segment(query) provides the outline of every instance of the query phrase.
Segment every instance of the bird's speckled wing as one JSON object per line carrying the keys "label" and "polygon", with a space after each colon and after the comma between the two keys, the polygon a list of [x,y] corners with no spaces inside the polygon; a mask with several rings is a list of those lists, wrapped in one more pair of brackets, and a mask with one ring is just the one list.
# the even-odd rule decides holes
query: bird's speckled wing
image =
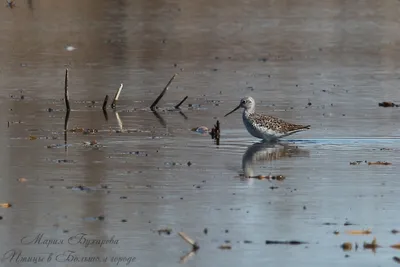
{"label": "bird's speckled wing", "polygon": [[262,114],[254,113],[249,115],[249,119],[252,123],[257,125],[260,127],[264,127],[279,133],[289,133],[293,131],[305,130],[310,128],[310,125],[304,126],[305,125],[300,125],[289,123],[281,119],[275,117]]}

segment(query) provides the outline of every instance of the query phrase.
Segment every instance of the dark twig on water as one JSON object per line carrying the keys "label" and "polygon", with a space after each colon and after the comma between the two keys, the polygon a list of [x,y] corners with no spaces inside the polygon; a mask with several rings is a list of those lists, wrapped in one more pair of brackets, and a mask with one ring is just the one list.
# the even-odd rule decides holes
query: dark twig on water
{"label": "dark twig on water", "polygon": [[288,241],[282,241],[270,240],[266,240],[265,243],[267,245],[294,245],[309,244],[306,242],[294,240]]}
{"label": "dark twig on water", "polygon": [[384,101],[386,102],[382,102],[378,104],[380,107],[400,107],[400,105],[398,104],[396,104],[392,102]]}
{"label": "dark twig on water", "polygon": [[117,92],[116,93],[114,98],[111,104],[111,108],[115,109],[116,105],[117,102],[121,93],[123,86],[122,82]]}
{"label": "dark twig on water", "polygon": [[183,117],[186,121],[188,118],[182,111],[179,111],[179,113],[182,117],[183,115]]}
{"label": "dark twig on water", "polygon": [[107,105],[109,96],[107,95],[106,94],[104,101],[103,102],[102,109],[105,110],[107,109]]}
{"label": "dark twig on water", "polygon": [[215,124],[210,133],[211,137],[211,138],[215,140],[217,145],[221,144],[220,143],[220,124],[218,120],[217,120],[216,124]]}
{"label": "dark twig on water", "polygon": [[108,115],[107,110],[103,110],[103,114],[105,118],[106,121],[108,121]]}
{"label": "dark twig on water", "polygon": [[104,116],[106,121],[108,121],[107,107],[108,99],[109,98],[107,94],[104,99],[102,108]]}
{"label": "dark twig on water", "polygon": [[70,114],[70,110],[67,110],[66,113],[64,125],[64,139],[65,147],[65,151],[67,151],[67,141],[68,127],[68,123]]}
{"label": "dark twig on water", "polygon": [[175,107],[175,109],[179,109],[181,105],[185,102],[188,97],[189,96],[185,96],[182,101],[178,103]]}
{"label": "dark twig on water", "polygon": [[69,95],[68,90],[68,67],[65,72],[65,87],[64,85],[65,93],[65,102],[67,111],[70,111]]}
{"label": "dark twig on water", "polygon": [[178,74],[174,74],[167,84],[164,88],[163,90],[157,98],[150,107],[150,109],[154,111],[156,106],[161,99],[165,94],[168,88],[177,75]]}
{"label": "dark twig on water", "polygon": [[159,121],[161,125],[165,128],[166,128],[166,123],[162,116],[155,110],[153,110],[153,113]]}

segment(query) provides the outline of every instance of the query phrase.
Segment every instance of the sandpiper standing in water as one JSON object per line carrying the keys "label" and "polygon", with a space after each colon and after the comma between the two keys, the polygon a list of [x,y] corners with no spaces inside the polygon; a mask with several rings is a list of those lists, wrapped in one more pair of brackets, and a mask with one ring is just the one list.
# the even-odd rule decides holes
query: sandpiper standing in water
{"label": "sandpiper standing in water", "polygon": [[240,104],[234,109],[230,112],[225,115],[225,117],[232,113],[240,108],[244,108],[242,116],[244,124],[249,133],[254,137],[262,139],[266,141],[275,141],[283,137],[291,135],[297,132],[306,130],[310,129],[310,125],[305,126],[289,123],[281,119],[266,115],[255,112],[255,100],[251,97],[246,97],[240,100]]}

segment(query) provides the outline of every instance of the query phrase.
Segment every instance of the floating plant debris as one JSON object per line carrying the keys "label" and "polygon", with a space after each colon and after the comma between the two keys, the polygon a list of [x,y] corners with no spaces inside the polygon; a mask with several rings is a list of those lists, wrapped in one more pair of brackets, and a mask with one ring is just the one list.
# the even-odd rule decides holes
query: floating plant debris
{"label": "floating plant debris", "polygon": [[400,249],[400,244],[393,244],[395,245],[391,245],[390,247],[396,249]]}
{"label": "floating plant debris", "polygon": [[270,175],[265,176],[263,175],[259,175],[255,176],[251,176],[247,178],[253,178],[261,180],[267,179],[270,180],[274,180],[281,181],[285,179],[286,179],[286,177],[282,175],[278,175],[274,176]]}
{"label": "floating plant debris", "polygon": [[87,135],[88,134],[94,134],[98,132],[98,130],[96,129],[84,129],[83,132],[83,134]]}
{"label": "floating plant debris", "polygon": [[83,142],[83,145],[86,147],[99,148],[103,146],[99,144],[98,143],[96,140],[90,140],[92,141],[87,141]]}
{"label": "floating plant debris", "polygon": [[224,244],[218,247],[218,248],[222,250],[231,250],[232,248],[233,247],[229,244]]}
{"label": "floating plant debris", "polygon": [[355,235],[367,235],[372,233],[371,230],[367,229],[368,230],[352,230],[346,231],[346,234]]}
{"label": "floating plant debris", "polygon": [[211,130],[210,134],[212,139],[215,140],[216,144],[219,145],[220,143],[220,124],[218,120],[217,120],[216,124],[214,126]]}
{"label": "floating plant debris", "polygon": [[394,102],[384,101],[386,102],[382,102],[378,104],[380,107],[399,107],[400,105],[393,103]]}
{"label": "floating plant debris", "polygon": [[392,163],[388,162],[384,162],[378,161],[376,162],[368,162],[368,165],[392,165]]}
{"label": "floating plant debris", "polygon": [[103,184],[101,184],[97,186],[90,187],[83,185],[67,186],[66,189],[70,189],[74,191],[83,191],[87,192],[94,191],[110,189],[111,187],[109,185]]}
{"label": "floating plant debris", "polygon": [[168,228],[164,228],[157,230],[157,231],[159,235],[163,234],[170,235],[172,233],[172,229]]}
{"label": "floating plant debris", "polygon": [[68,132],[73,132],[74,133],[78,132],[82,132],[85,130],[83,128],[75,127],[73,128],[68,130]]}
{"label": "floating plant debris", "polygon": [[57,159],[59,160],[55,160],[55,162],[60,163],[74,163],[75,161],[74,160],[62,159]]}
{"label": "floating plant debris", "polygon": [[68,187],[66,188],[69,189],[70,189],[74,191],[84,191],[89,192],[87,191],[91,191],[95,190],[91,188],[83,185],[76,185],[78,186]]}
{"label": "floating plant debris", "polygon": [[295,245],[308,244],[308,242],[299,241],[295,240],[287,241],[280,241],[270,240],[266,240],[265,243],[267,245]]}
{"label": "floating plant debris", "polygon": [[341,247],[344,251],[348,251],[352,249],[352,243],[348,242],[346,242],[342,244]]}
{"label": "floating plant debris", "polygon": [[370,243],[364,242],[363,246],[365,250],[366,249],[372,249],[374,252],[376,248],[381,247],[377,244],[376,237],[374,237],[372,242]]}
{"label": "floating plant debris", "polygon": [[359,165],[363,163],[363,162],[368,164],[369,165],[391,165],[393,164],[389,162],[379,161],[375,162],[359,161],[353,161],[355,162],[350,162],[350,165]]}
{"label": "floating plant debris", "polygon": [[67,146],[68,146],[70,145],[60,144],[53,144],[52,145],[48,145],[45,147],[50,149],[53,148],[63,148]]}

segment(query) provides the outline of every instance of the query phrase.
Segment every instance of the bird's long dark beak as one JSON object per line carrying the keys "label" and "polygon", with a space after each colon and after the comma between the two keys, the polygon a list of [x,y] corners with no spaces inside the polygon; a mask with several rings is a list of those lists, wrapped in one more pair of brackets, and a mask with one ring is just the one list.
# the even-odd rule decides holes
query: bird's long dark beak
{"label": "bird's long dark beak", "polygon": [[223,117],[225,117],[229,115],[239,109],[241,106],[240,105],[238,106],[234,109],[228,113]]}

